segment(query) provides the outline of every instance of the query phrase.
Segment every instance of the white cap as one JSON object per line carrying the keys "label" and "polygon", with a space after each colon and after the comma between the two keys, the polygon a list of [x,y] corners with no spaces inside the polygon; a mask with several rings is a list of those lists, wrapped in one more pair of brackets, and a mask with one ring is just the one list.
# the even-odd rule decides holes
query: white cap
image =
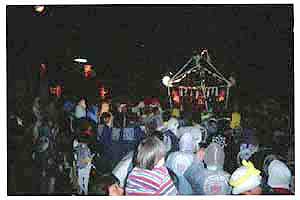
{"label": "white cap", "polygon": [[234,186],[233,187],[232,194],[240,194],[246,192],[255,188],[261,184],[261,179],[263,178],[259,175],[260,173],[260,171],[254,168],[253,164],[244,160],[242,162],[244,166],[241,167],[236,170],[235,170],[230,179],[230,185]]}
{"label": "white cap", "polygon": [[167,124],[168,129],[171,130],[177,137],[176,133],[177,133],[178,126],[179,128],[179,123],[177,119],[175,118],[170,118]]}
{"label": "white cap", "polygon": [[275,188],[280,188],[289,189],[290,187],[289,185],[291,181],[291,172],[287,166],[282,162],[278,160],[275,160],[271,162],[268,168],[268,174],[269,174],[267,183],[270,187]]}

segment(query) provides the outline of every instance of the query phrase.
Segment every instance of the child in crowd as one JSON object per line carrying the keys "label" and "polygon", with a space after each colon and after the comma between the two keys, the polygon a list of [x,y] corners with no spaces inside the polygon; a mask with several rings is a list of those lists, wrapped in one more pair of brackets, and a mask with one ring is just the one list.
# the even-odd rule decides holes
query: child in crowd
{"label": "child in crowd", "polygon": [[78,139],[78,143],[75,147],[75,157],[78,175],[79,193],[80,194],[88,195],[88,188],[90,173],[92,165],[92,162],[93,156],[90,149],[88,145],[90,143],[91,137],[91,136],[86,133],[91,131],[91,126],[87,126],[89,127],[82,127]]}
{"label": "child in crowd", "polygon": [[164,145],[157,137],[154,136],[146,138],[139,144],[137,152],[137,156],[135,162],[135,166],[129,175],[127,181],[125,190],[127,195],[177,195],[177,191],[169,174],[167,169],[164,165],[166,152]]}

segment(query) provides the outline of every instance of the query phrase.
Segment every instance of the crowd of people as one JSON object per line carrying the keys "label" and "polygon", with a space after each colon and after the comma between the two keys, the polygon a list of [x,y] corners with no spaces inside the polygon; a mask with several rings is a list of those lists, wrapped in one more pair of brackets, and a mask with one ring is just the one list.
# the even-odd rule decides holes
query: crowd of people
{"label": "crowd of people", "polygon": [[[291,126],[292,122],[288,113],[284,113],[276,101],[270,100],[254,105],[243,105],[235,103],[230,109],[216,112],[195,111],[177,105],[172,108],[166,108],[157,99],[151,102],[141,101],[134,104],[127,102],[113,102],[109,100],[102,100],[97,103],[90,103],[86,97],[80,97],[76,101],[55,99],[45,103],[38,97],[33,101],[32,112],[34,116],[33,125],[28,128],[31,133],[31,140],[32,160],[35,173],[32,181],[35,189],[34,194],[57,194],[96,195],[228,195],[244,194],[248,195],[269,194],[280,194],[289,195],[294,194],[294,134]],[[20,126],[19,117],[16,126]]]}

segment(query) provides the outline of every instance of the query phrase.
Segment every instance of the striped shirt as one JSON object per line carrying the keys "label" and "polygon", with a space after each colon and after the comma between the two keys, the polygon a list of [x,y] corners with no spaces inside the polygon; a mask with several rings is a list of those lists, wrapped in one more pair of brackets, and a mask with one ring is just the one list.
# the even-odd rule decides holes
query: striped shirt
{"label": "striped shirt", "polygon": [[131,172],[128,177],[125,192],[126,190],[126,195],[133,195],[137,196],[140,195],[144,196],[149,195],[177,195],[177,191],[169,174],[167,168],[163,167],[156,167],[152,170],[143,169],[135,167]]}

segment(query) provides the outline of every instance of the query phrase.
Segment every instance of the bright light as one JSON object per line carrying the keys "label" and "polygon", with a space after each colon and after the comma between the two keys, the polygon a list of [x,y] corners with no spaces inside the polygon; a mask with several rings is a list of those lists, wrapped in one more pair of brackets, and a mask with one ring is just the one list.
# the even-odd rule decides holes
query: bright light
{"label": "bright light", "polygon": [[44,11],[45,7],[46,6],[34,6],[35,11],[40,13]]}
{"label": "bright light", "polygon": [[73,60],[76,62],[81,63],[87,63],[87,59],[81,58],[77,58]]}
{"label": "bright light", "polygon": [[172,87],[172,83],[171,85],[170,80],[171,78],[168,76],[164,76],[162,80],[163,85],[165,85],[167,87]]}

